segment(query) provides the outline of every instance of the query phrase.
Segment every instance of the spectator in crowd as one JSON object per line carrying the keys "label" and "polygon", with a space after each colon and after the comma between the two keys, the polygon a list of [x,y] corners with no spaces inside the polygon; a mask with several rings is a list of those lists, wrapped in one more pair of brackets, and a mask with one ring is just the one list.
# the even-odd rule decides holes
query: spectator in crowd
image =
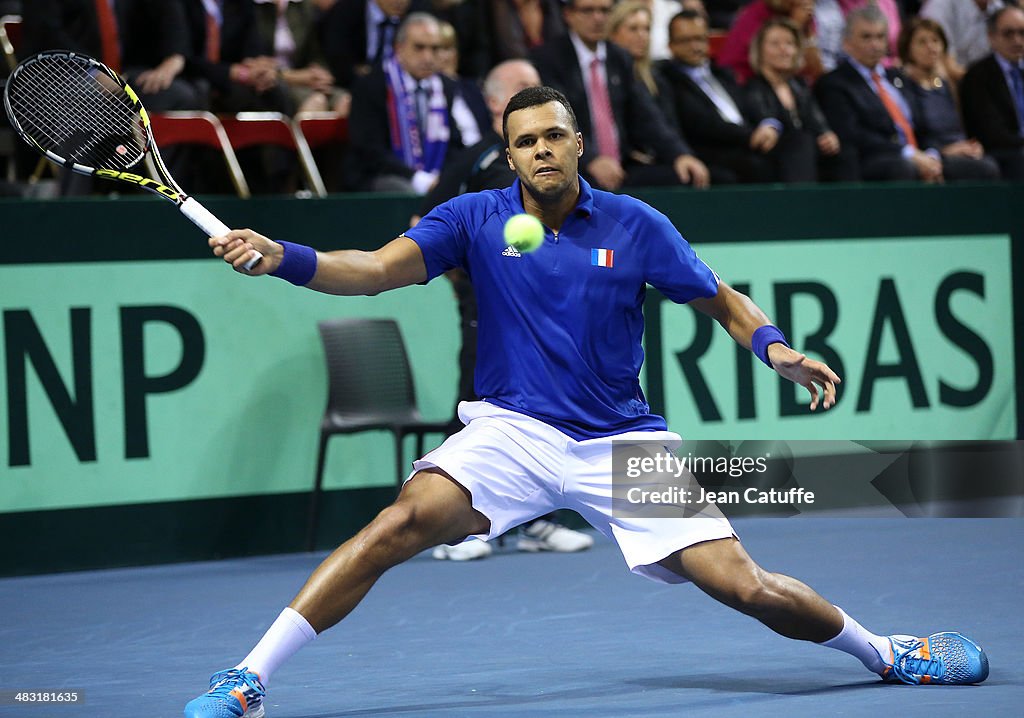
{"label": "spectator in crowd", "polygon": [[[92,0],[33,0],[22,7],[23,55],[27,56],[43,50],[61,49],[79,52],[95,57],[125,77],[150,112],[203,109],[205,100],[200,88],[183,76],[188,45],[188,36],[180,3],[157,0],[119,0],[109,3]],[[96,187],[92,178],[61,169],[58,193],[65,196],[91,194]],[[186,156],[170,148],[163,156],[172,173],[180,177],[187,162]]]}
{"label": "spectator in crowd", "polygon": [[255,20],[255,5],[249,0],[182,0],[188,40],[184,74],[201,88],[206,98],[204,106],[215,112],[273,111],[291,114],[294,108],[287,90],[279,83],[276,60],[272,57],[261,55],[260,40]]}
{"label": "spectator in crowd", "polygon": [[493,65],[491,58],[491,49],[487,35],[484,31],[484,24],[480,4],[477,0],[414,0],[410,6],[412,10],[427,12],[438,18],[442,23],[442,28],[447,24],[452,26],[457,44],[456,55],[458,61],[457,76],[467,80],[473,80],[479,86]]}
{"label": "spectator in crowd", "polygon": [[[575,109],[586,149],[581,162],[581,171],[586,179],[607,190],[616,190],[624,186],[687,184],[700,187],[708,185],[707,167],[695,157],[679,133],[663,120],[647,88],[634,77],[631,57],[625,50],[607,41],[607,22],[613,0],[567,0],[565,17],[570,33],[535,50],[531,57],[544,83],[562,91]],[[630,156],[633,151],[651,152],[655,164],[642,164]]]}
{"label": "spectator in crowd", "polygon": [[707,19],[710,28],[714,28],[718,30],[726,30],[732,26],[739,10],[747,4],[750,0],[706,0]]}
{"label": "spectator in crowd", "polygon": [[986,25],[988,17],[1004,6],[1003,0],[926,0],[921,9],[920,15],[938,22],[942,27],[949,41],[951,56],[961,67],[965,68],[987,56],[991,52]]}
{"label": "spectator in crowd", "polygon": [[[233,113],[247,111],[268,111],[292,114],[296,108],[286,85],[280,82],[277,59],[264,54],[256,22],[256,5],[250,0],[176,0],[181,7],[187,43],[183,75],[197,87],[203,99],[201,107],[219,113]],[[165,155],[177,180],[195,192],[231,192],[233,186],[223,170],[224,162],[220,153],[202,146],[176,146]],[[282,148],[257,146],[236,150],[251,192],[258,194],[278,193],[294,187],[297,167],[289,151]]]}
{"label": "spectator in crowd", "polygon": [[888,44],[887,20],[877,6],[869,5],[850,12],[844,37],[844,48],[848,56],[834,71],[821,78],[816,87],[817,96],[829,122],[845,146],[853,150],[860,177],[865,180],[921,180],[934,183],[950,180],[990,178],[992,169],[983,160],[959,156],[943,156],[939,150],[922,145],[917,136],[912,108],[901,91],[911,80],[894,68],[886,69],[882,64]]}
{"label": "spectator in crowd", "polygon": [[456,29],[450,22],[440,21],[441,48],[438,54],[438,70],[454,82],[456,94],[460,101],[453,102],[453,112],[466,113],[459,119],[459,125],[462,129],[462,141],[467,146],[477,143],[486,129],[490,125],[491,119],[485,99],[476,80],[469,77],[462,77],[459,73],[460,62],[459,45]]}
{"label": "spectator in crowd", "polygon": [[[683,9],[683,4],[678,0],[640,0],[649,9],[651,29],[648,55],[652,61],[657,61],[669,58],[668,41],[668,23],[673,16]],[[686,0],[690,3],[697,2],[705,13],[702,0]]]}
{"label": "spectator in crowd", "polygon": [[322,16],[320,22],[320,39],[328,69],[339,87],[351,89],[356,78],[368,74],[374,66],[378,66],[392,57],[397,29],[410,9],[410,0],[337,0]]}
{"label": "spectator in crowd", "polygon": [[526,58],[532,48],[564,33],[565,29],[561,14],[561,0],[412,0],[411,9],[430,13],[443,22],[449,22],[455,29],[458,42],[459,76],[481,82],[494,66],[507,59]]}
{"label": "spectator in crowd", "polygon": [[428,13],[411,13],[404,20],[396,36],[394,56],[358,80],[352,90],[352,106],[349,121],[350,146],[348,155],[349,185],[358,190],[414,192],[423,196],[437,181],[446,158],[463,146],[458,114],[452,113],[452,104],[457,100],[454,82],[438,72],[438,55],[441,45],[439,21]]}
{"label": "spectator in crowd", "polygon": [[651,28],[652,17],[646,0],[621,0],[613,8],[609,16],[608,25],[609,40],[628,52],[633,61],[634,73],[636,79],[643,83],[654,99],[666,122],[672,127],[678,126],[673,103],[671,89],[662,75],[654,71],[650,49],[652,33]]}
{"label": "spectator in crowd", "polygon": [[608,16],[607,27],[608,40],[612,42],[628,52],[633,61],[634,73],[637,79],[641,81],[653,95],[657,92],[650,54],[652,27],[652,16],[649,0],[622,0],[615,3]]}
{"label": "spectator in crowd", "polygon": [[[710,18],[703,0],[680,0],[680,10],[692,10],[699,13],[707,19]],[[670,5],[670,2],[662,2],[663,5]],[[674,14],[668,17],[667,20],[670,21]],[[656,4],[657,4],[656,0],[650,0]],[[667,40],[667,31],[666,33],[666,42]]]}
{"label": "spectator in crowd", "polygon": [[768,182],[776,180],[775,161],[769,154],[773,152],[781,135],[781,123],[777,120],[757,113],[735,82],[729,71],[712,65],[708,58],[709,43],[707,22],[699,13],[683,10],[670,23],[670,42],[673,58],[658,66],[671,87],[676,113],[683,133],[692,144],[697,155],[709,168],[713,183]]}
{"label": "spectator in crowd", "polygon": [[897,4],[896,0],[814,0],[814,23],[817,46],[823,72],[829,72],[836,68],[842,57],[843,34],[848,13],[855,8],[871,4],[878,6],[888,20],[890,29],[889,44],[884,64],[888,66],[896,61],[896,48],[901,25],[901,6],[906,14],[912,14],[908,9],[907,0]]}
{"label": "spectator in crowd", "polygon": [[808,86],[796,76],[802,62],[802,35],[795,25],[784,19],[770,19],[762,26],[751,45],[750,64],[756,73],[745,88],[757,115],[771,117],[781,121],[782,131],[777,150],[773,154],[777,161],[777,178],[783,182],[813,182],[819,179],[819,166],[824,158],[835,158],[840,152],[839,138],[829,127]]}
{"label": "spectator in crowd", "polygon": [[823,73],[814,38],[814,0],[753,0],[740,11],[730,29],[717,61],[721,67],[730,69],[740,83],[745,83],[754,75],[749,63],[750,45],[757,32],[766,21],[773,18],[787,18],[800,30],[803,40],[802,45],[807,48],[801,73],[811,83]]}
{"label": "spectator in crowd", "polygon": [[902,17],[900,0],[838,0],[844,17],[848,17],[853,10],[863,7],[873,6],[877,8],[886,19],[888,31],[885,56],[882,63],[886,66],[890,66],[898,60],[896,51],[898,40],[902,27]]}
{"label": "spectator in crowd", "polygon": [[[477,143],[456,153],[446,165],[436,185],[424,198],[418,215],[413,218],[412,224],[436,206],[460,194],[488,189],[503,189],[510,186],[515,177],[515,172],[509,166],[503,149],[502,118],[508,99],[522,89],[541,85],[540,76],[529,61],[516,59],[501,63],[489,72],[483,86],[483,95],[488,109],[489,121],[484,127],[484,134]],[[468,381],[460,384],[460,397],[472,395],[471,370]],[[472,367],[472,362],[464,366]]]}
{"label": "spectator in crowd", "polygon": [[492,67],[505,60],[516,58],[527,58],[532,50],[563,35],[567,30],[562,16],[560,0],[477,0],[480,32],[477,37],[489,50],[489,66]]}
{"label": "spectator in crowd", "polygon": [[852,11],[848,16],[844,37],[844,50],[847,56],[834,71],[821,78],[816,87],[817,99],[844,146],[854,152],[858,178],[865,180],[908,180],[921,179],[928,182],[942,182],[942,161],[932,153],[926,153],[919,148],[912,129],[910,108],[897,87],[903,84],[902,75],[893,69],[886,70],[882,65],[888,46],[888,26],[886,18],[877,7],[869,5]]}
{"label": "spectator in crowd", "polygon": [[817,43],[818,53],[823,73],[834,70],[842,56],[842,38],[845,25],[845,16],[839,0],[814,0],[814,16],[815,38]]}
{"label": "spectator in crowd", "polygon": [[[703,0],[680,0],[680,11],[685,10],[693,10],[709,20],[709,14]],[[669,15],[666,19],[666,44],[667,42],[667,23],[679,12]],[[660,3],[667,6],[672,3],[666,0]],[[660,4],[655,0],[651,0],[655,5]]]}
{"label": "spectator in crowd", "polygon": [[961,100],[966,131],[981,142],[987,152],[997,160],[1004,178],[1015,181],[1024,181],[1024,75],[1024,10],[1008,5],[989,17],[988,34],[993,53],[970,67],[961,84]]}
{"label": "spectator in crowd", "polygon": [[281,80],[288,89],[295,112],[314,111],[334,111],[344,113],[349,105],[348,93],[335,87],[335,79],[326,66],[318,35],[319,10],[314,0],[252,0],[256,7],[256,23],[261,43],[261,55],[274,58]]}
{"label": "spectator in crowd", "polygon": [[999,169],[994,159],[986,157],[981,142],[967,138],[962,125],[957,100],[955,81],[951,81],[948,70],[949,64],[948,43],[942,26],[933,20],[926,18],[913,18],[902,30],[898,49],[904,70],[910,81],[905,84],[903,90],[910,104],[918,140],[922,147],[938,149],[947,161],[960,162],[955,158],[969,158],[984,162],[990,170],[988,179],[999,179]]}
{"label": "spectator in crowd", "polygon": [[22,12],[25,56],[47,49],[62,49],[80,52],[98,58],[125,77],[150,111],[190,110],[198,108],[204,103],[196,87],[182,76],[189,45],[181,7],[178,3],[158,0],[118,0],[109,4],[88,0],[33,0],[24,4]]}

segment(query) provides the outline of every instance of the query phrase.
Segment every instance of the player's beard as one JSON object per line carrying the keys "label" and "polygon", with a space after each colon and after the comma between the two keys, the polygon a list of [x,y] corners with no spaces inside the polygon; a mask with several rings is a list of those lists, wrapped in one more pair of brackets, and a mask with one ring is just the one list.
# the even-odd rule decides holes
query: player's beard
{"label": "player's beard", "polygon": [[561,182],[540,187],[534,182],[532,177],[525,177],[519,172],[519,178],[524,190],[530,194],[539,205],[547,205],[556,204],[563,200],[567,194],[578,191],[577,176],[574,172],[572,175],[563,172],[559,175],[563,178]]}

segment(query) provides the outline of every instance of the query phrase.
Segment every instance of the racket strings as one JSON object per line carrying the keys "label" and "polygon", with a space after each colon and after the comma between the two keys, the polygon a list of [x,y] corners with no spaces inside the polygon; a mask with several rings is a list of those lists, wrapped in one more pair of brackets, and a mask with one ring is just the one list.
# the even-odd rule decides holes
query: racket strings
{"label": "racket strings", "polygon": [[120,85],[92,64],[66,56],[48,56],[25,66],[7,90],[11,108],[23,130],[43,149],[64,159],[85,165],[127,169],[137,164],[145,154],[146,134],[136,106]]}
{"label": "racket strings", "polygon": [[[92,137],[86,140],[83,149],[94,152],[100,151],[99,157],[107,156],[113,163],[107,163],[128,167],[134,164],[141,158],[144,151],[144,133],[136,126],[140,121],[131,101],[119,84],[95,68],[89,68],[83,73],[82,68],[64,59],[64,64],[73,90],[81,90],[78,98],[84,108],[96,107],[100,110],[89,117],[88,129],[93,131]],[[82,82],[75,84],[76,72]],[[115,151],[118,146],[124,148],[119,152]],[[105,141],[107,146],[98,146]]]}
{"label": "racket strings", "polygon": [[[61,57],[50,58],[62,73],[51,78],[62,82],[47,95],[58,109],[72,109],[80,114],[70,116],[87,118],[88,122],[80,123],[95,133],[105,133],[109,136],[117,134],[118,129],[130,126],[138,120],[130,100],[118,84],[94,67],[88,67]],[[62,125],[64,138],[79,129],[66,120]],[[63,94],[74,100],[75,107],[64,107]],[[66,118],[70,115],[61,113],[52,116]],[[110,87],[101,84],[105,79]]]}
{"label": "racket strings", "polygon": [[36,99],[23,99],[17,94],[13,105],[24,114],[22,128],[43,148],[66,159],[88,165],[111,165],[124,168],[132,166],[141,158],[144,148],[129,129],[135,116],[109,118],[110,106],[98,112],[93,107],[86,113],[75,115],[69,114],[90,97],[99,97],[99,93],[76,85],[63,85],[58,82],[53,84],[52,90]]}

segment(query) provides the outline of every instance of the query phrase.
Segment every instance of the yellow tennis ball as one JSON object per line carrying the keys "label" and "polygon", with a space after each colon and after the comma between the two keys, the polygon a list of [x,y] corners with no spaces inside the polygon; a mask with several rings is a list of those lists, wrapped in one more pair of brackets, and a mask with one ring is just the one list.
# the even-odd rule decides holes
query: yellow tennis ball
{"label": "yellow tennis ball", "polygon": [[504,225],[504,238],[507,244],[522,252],[532,252],[540,247],[544,239],[544,227],[538,219],[530,214],[520,213],[511,217]]}

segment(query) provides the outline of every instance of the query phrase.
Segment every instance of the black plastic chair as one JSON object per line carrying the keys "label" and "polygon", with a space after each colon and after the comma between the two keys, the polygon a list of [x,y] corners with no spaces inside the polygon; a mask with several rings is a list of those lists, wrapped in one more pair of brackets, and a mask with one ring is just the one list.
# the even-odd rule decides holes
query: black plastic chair
{"label": "black plastic chair", "polygon": [[423,455],[424,435],[430,433],[445,433],[449,422],[431,422],[423,420],[417,407],[412,373],[404,343],[397,323],[389,319],[359,319],[328,320],[317,323],[325,353],[329,384],[327,406],[321,422],[315,484],[310,499],[307,533],[307,550],[314,550],[318,523],[327,443],[330,436],[374,430],[387,430],[394,436],[396,484],[400,489],[406,474],[403,459],[403,439],[409,435],[415,435],[417,458]]}

